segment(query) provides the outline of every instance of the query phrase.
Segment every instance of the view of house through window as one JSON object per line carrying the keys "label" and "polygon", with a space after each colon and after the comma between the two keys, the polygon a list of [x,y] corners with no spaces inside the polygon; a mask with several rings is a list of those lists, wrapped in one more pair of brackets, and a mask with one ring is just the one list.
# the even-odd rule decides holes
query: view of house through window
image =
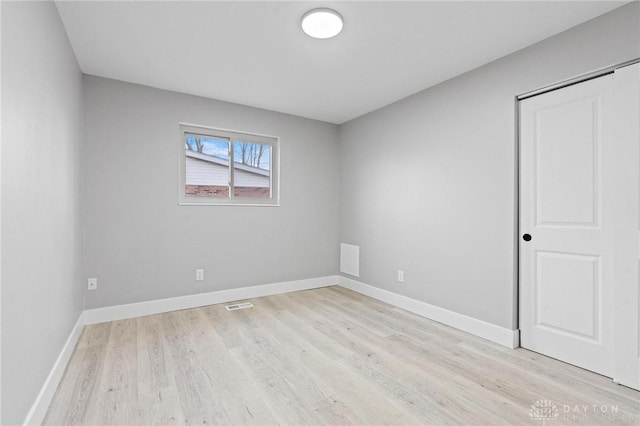
{"label": "view of house through window", "polygon": [[186,134],[186,181],[185,192],[187,196],[226,198],[229,197],[229,183],[230,181],[228,161],[229,157],[229,141],[211,138],[205,136],[190,134]]}
{"label": "view of house through window", "polygon": [[213,204],[277,204],[274,174],[275,155],[277,147],[277,139],[268,137],[213,129],[188,126],[181,126],[184,149],[184,191],[181,197],[181,203]]}
{"label": "view of house through window", "polygon": [[248,197],[269,198],[270,194],[270,166],[271,146],[247,142],[233,141],[234,157],[234,175],[235,179],[234,192],[234,196],[239,197]]}

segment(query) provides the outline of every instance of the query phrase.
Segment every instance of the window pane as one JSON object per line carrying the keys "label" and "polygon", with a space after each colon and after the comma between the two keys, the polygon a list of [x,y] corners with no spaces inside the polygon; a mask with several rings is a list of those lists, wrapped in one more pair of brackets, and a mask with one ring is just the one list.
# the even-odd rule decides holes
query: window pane
{"label": "window pane", "polygon": [[229,141],[212,137],[192,134],[186,134],[185,139],[186,182],[184,195],[194,197],[229,198]]}
{"label": "window pane", "polygon": [[271,147],[270,145],[239,141],[234,141],[234,197],[267,198],[271,198]]}

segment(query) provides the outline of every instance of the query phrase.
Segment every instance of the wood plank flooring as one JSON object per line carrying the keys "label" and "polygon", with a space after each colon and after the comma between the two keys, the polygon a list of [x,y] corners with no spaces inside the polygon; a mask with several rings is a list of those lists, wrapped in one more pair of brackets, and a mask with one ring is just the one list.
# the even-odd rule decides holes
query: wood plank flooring
{"label": "wood plank flooring", "polygon": [[227,312],[221,304],[89,326],[84,330],[44,421],[46,425],[168,425],[176,424],[297,425],[430,424],[434,425],[483,424],[509,425],[612,424],[640,424],[640,393],[612,383],[609,379],[524,349],[510,350],[337,286],[249,300],[255,308]]}

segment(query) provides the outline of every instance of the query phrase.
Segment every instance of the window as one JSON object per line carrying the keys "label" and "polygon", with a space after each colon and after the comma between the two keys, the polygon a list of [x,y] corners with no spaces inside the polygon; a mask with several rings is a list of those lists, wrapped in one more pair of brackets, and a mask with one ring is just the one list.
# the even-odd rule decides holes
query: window
{"label": "window", "polygon": [[211,205],[278,205],[278,138],[273,137],[198,126],[180,124],[180,185],[179,204],[184,205],[200,204]]}

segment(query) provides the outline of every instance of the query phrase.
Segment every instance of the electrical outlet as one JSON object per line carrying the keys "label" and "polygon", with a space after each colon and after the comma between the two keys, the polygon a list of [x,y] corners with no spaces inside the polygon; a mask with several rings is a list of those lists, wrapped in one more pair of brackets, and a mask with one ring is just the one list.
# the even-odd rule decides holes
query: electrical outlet
{"label": "electrical outlet", "polygon": [[97,278],[89,278],[88,281],[88,290],[97,290]]}
{"label": "electrical outlet", "polygon": [[196,272],[196,280],[200,281],[203,280],[204,280],[204,269],[197,269]]}
{"label": "electrical outlet", "polygon": [[397,275],[397,281],[401,283],[405,282],[404,281],[404,271],[402,270],[398,270]]}

